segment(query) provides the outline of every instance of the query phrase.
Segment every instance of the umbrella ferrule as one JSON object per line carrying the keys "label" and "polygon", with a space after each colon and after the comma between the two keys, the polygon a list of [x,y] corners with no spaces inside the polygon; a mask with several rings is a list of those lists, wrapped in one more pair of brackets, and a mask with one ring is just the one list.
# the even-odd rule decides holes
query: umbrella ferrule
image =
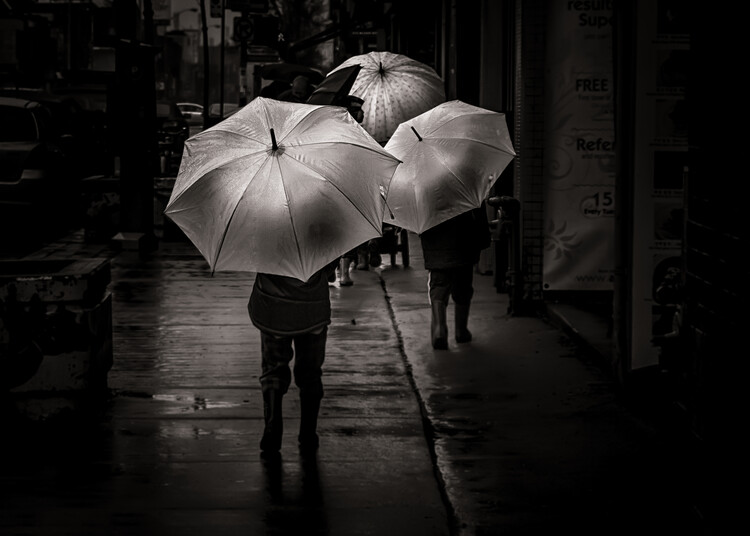
{"label": "umbrella ferrule", "polygon": [[275,151],[278,149],[278,145],[276,140],[275,133],[273,128],[271,128],[270,131],[270,133],[272,141],[272,150]]}
{"label": "umbrella ferrule", "polygon": [[420,142],[424,140],[423,139],[412,125],[411,127],[411,129],[417,137]]}

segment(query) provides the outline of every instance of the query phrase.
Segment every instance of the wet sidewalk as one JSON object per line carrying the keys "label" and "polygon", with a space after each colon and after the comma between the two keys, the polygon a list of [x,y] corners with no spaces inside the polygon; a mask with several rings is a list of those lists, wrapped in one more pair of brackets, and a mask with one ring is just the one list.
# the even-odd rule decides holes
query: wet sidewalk
{"label": "wet sidewalk", "polygon": [[582,351],[562,330],[538,317],[509,317],[507,295],[496,293],[491,276],[475,275],[476,291],[470,319],[474,342],[458,346],[449,335],[450,350],[436,353],[430,346],[425,273],[414,235],[411,265],[352,272],[354,287],[331,286],[333,315],[324,370],[325,395],[319,420],[320,450],[315,460],[300,459],[295,445],[299,406],[294,385],[284,399],[285,430],[280,463],[263,462],[257,449],[262,429],[259,335],[249,322],[246,309],[253,274],[207,272],[207,264],[187,242],[165,242],[145,259],[130,251],[117,252],[71,237],[30,256],[112,256],[114,364],[108,379],[112,394],[100,419],[4,439],[7,451],[1,466],[1,534],[228,534],[429,535],[540,534],[568,530],[581,534],[705,534],[694,508],[697,487],[682,470],[671,439],[629,411],[619,401],[612,382],[589,352]]}

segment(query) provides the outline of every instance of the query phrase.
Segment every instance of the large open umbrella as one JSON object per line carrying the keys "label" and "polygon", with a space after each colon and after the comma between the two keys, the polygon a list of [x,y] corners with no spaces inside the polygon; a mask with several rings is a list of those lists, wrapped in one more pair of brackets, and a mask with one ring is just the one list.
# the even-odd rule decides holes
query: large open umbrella
{"label": "large open umbrella", "polygon": [[380,143],[386,143],[399,124],[416,116],[445,101],[445,93],[443,81],[431,67],[404,55],[387,52],[374,51],[366,54],[354,56],[346,60],[328,74],[330,76],[337,71],[353,65],[360,65],[361,69],[351,90],[351,94],[364,99],[362,126]]}
{"label": "large open umbrella", "polygon": [[345,252],[370,239],[381,235],[382,219],[388,187],[399,161],[384,150],[343,108],[292,103],[258,97],[226,120],[188,139],[175,185],[165,212],[185,233],[206,259],[213,271],[229,270],[262,272],[289,276],[304,280]]}
{"label": "large open umbrella", "polygon": [[393,216],[387,215],[384,221],[420,233],[454,216],[482,205],[494,183],[515,155],[508,131],[505,115],[455,100],[440,105],[400,125],[384,148],[403,162],[394,175],[387,198],[387,203]]}

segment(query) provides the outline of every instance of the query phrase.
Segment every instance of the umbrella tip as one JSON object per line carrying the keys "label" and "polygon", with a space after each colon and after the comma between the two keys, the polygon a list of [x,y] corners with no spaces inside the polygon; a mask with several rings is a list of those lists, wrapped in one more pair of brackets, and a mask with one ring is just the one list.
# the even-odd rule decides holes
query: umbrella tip
{"label": "umbrella tip", "polygon": [[273,128],[271,128],[270,131],[270,133],[272,141],[272,150],[275,151],[278,149],[278,145],[276,140],[275,133]]}
{"label": "umbrella tip", "polygon": [[382,60],[380,63],[379,61],[379,73],[382,77],[385,73],[385,71],[382,64]]}
{"label": "umbrella tip", "polygon": [[423,139],[412,125],[411,127],[411,129],[417,137],[420,142],[424,140]]}

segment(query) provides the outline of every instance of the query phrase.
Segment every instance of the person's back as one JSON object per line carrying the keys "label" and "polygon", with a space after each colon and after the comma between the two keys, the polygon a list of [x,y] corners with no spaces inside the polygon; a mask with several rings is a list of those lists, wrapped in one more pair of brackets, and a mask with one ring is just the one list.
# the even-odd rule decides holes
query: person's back
{"label": "person's back", "polygon": [[261,450],[265,455],[277,455],[280,451],[283,432],[282,401],[291,383],[292,375],[289,364],[294,356],[294,381],[299,389],[301,418],[298,439],[301,452],[309,452],[318,449],[317,419],[321,401],[323,397],[322,370],[326,350],[327,328],[331,321],[331,307],[329,291],[329,284],[335,277],[336,260],[315,273],[309,280],[303,281],[291,277],[262,273],[257,273],[248,305],[248,310],[252,323],[261,331],[261,364],[262,372],[259,379],[262,389],[265,427],[260,444]]}
{"label": "person's back", "polygon": [[312,331],[329,324],[331,312],[327,273],[320,271],[304,282],[291,277],[261,273],[257,274],[248,306],[251,321],[260,330],[278,335],[292,335]]}
{"label": "person's back", "polygon": [[461,214],[425,231],[419,235],[422,246],[425,269],[444,269],[469,264],[473,265],[478,262],[481,250],[489,246],[490,240],[489,227],[485,207],[481,207]]}
{"label": "person's back", "polygon": [[425,231],[420,236],[425,268],[429,271],[428,286],[432,317],[431,326],[431,341],[434,349],[448,349],[446,311],[449,298],[453,298],[455,309],[455,340],[459,343],[472,341],[472,335],[468,328],[468,319],[471,300],[473,296],[473,271],[482,250],[490,245],[490,233],[486,209],[483,203],[479,208],[460,214]]}

